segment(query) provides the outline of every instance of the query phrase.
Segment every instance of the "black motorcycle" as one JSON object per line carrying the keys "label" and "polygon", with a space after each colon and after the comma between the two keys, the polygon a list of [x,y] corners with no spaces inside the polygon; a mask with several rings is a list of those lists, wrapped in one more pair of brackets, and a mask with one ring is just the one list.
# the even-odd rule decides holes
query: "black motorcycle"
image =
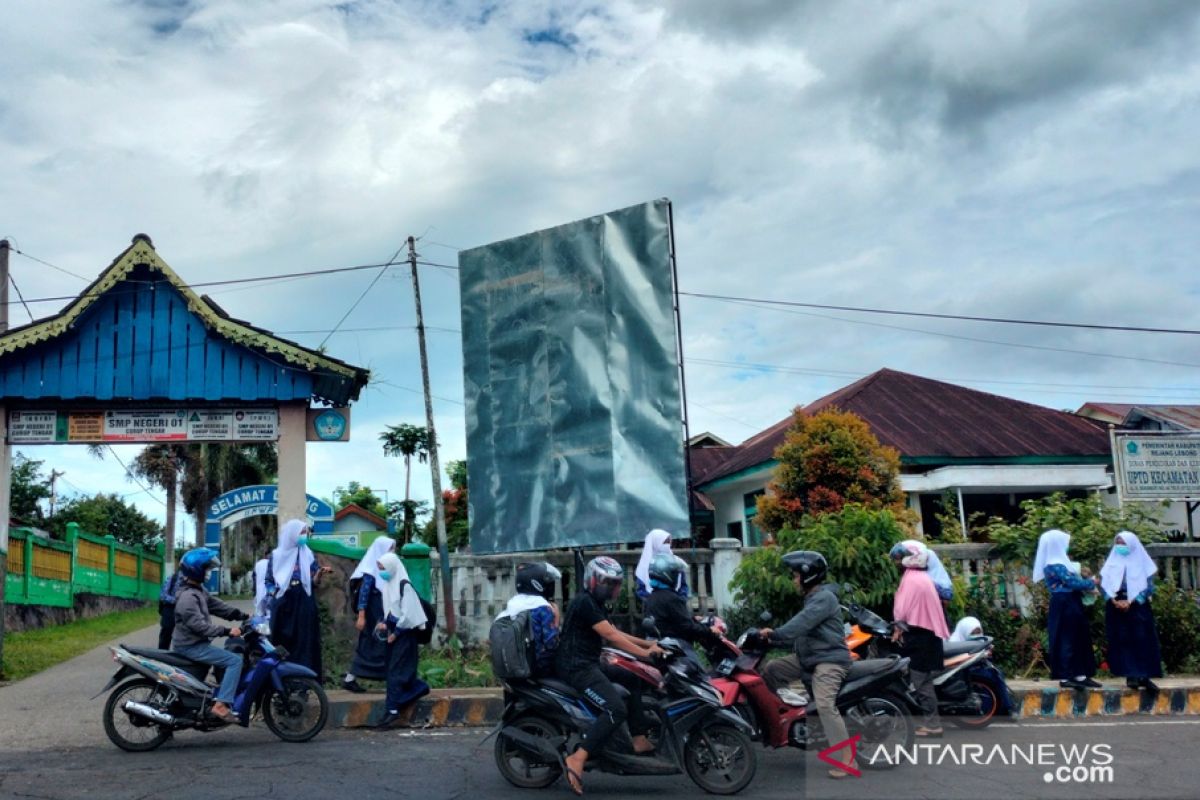
{"label": "black motorcycle", "polygon": [[[698,665],[686,658],[679,642],[669,639],[658,642],[668,656],[656,667],[625,653],[606,649],[605,658],[611,664],[639,676],[647,685],[644,703],[649,738],[656,744],[655,756],[634,755],[627,731],[622,730],[587,761],[586,769],[622,775],[667,775],[685,772],[701,789],[714,794],[735,794],[750,784],[757,770],[757,755],[750,738],[750,726],[734,712],[722,707],[721,699]],[[519,788],[544,788],[555,782],[563,773],[565,757],[580,745],[584,733],[590,728],[599,710],[585,697],[560,680],[546,679],[505,682],[505,707],[494,750],[496,764],[503,778]],[[628,692],[620,686],[616,687],[624,696]]]}

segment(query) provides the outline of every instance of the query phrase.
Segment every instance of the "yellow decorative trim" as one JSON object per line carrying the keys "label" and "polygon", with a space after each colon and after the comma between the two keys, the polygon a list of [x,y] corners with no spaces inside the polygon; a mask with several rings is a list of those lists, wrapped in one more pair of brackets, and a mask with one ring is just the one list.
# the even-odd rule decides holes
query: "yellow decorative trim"
{"label": "yellow decorative trim", "polygon": [[1090,692],[1088,698],[1085,712],[1087,716],[1097,716],[1103,713],[1105,699],[1103,692]]}
{"label": "yellow decorative trim", "polygon": [[170,268],[147,242],[139,239],[129,248],[81,295],[56,317],[0,337],[0,355],[8,354],[32,345],[58,337],[67,331],[85,310],[127,277],[136,266],[144,264],[163,275],[166,280],[184,296],[188,309],[202,319],[206,327],[233,343],[248,347],[255,347],[283,357],[286,361],[310,371],[323,369],[351,379],[358,378],[359,370],[329,360],[299,347],[221,317]]}
{"label": "yellow decorative trim", "polygon": [[1074,712],[1074,698],[1072,693],[1068,691],[1060,691],[1056,699],[1055,708],[1055,716],[1059,718],[1065,718],[1073,716]]}

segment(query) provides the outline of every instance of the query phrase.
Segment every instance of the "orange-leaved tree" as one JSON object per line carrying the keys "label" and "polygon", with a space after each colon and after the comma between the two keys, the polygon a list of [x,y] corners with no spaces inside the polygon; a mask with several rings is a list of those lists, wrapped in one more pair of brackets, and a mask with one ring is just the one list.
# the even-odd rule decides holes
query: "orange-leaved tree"
{"label": "orange-leaved tree", "polygon": [[759,498],[756,524],[768,532],[800,528],[802,518],[838,512],[848,504],[856,504],[868,509],[888,509],[903,517],[904,495],[899,486],[900,457],[896,449],[881,444],[865,422],[855,414],[832,408],[811,416],[798,407],[794,413],[794,422],[774,456],[780,463],[766,494]]}

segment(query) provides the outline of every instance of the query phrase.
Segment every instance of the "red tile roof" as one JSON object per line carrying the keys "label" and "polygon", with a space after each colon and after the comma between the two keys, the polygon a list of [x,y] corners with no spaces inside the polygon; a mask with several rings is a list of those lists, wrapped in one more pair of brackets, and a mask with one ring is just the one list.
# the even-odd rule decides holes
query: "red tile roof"
{"label": "red tile roof", "polygon": [[348,516],[353,515],[365,520],[374,526],[377,530],[385,530],[387,527],[387,520],[380,516],[354,503],[350,503],[338,510],[335,514],[335,520],[339,521]]}
{"label": "red tile roof", "polygon": [[[1075,415],[1008,398],[889,369],[883,369],[811,403],[803,410],[811,414],[833,407],[856,414],[865,420],[882,443],[896,448],[903,458],[983,459],[988,458],[1107,456],[1110,451],[1107,433],[1093,423]],[[738,446],[737,452],[695,481],[698,486],[769,461],[793,422],[790,416]]]}

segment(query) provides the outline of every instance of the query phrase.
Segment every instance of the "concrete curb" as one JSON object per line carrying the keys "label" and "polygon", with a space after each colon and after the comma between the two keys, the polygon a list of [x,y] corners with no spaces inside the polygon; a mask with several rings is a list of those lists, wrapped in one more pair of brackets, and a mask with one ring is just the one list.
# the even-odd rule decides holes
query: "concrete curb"
{"label": "concrete curb", "polygon": [[[1078,691],[1058,687],[1055,682],[1014,681],[1009,683],[1017,718],[1069,718],[1118,716],[1140,714],[1160,716],[1200,716],[1200,680],[1167,679],[1159,682],[1161,690],[1157,695],[1134,691],[1118,685],[1108,685],[1101,689]],[[497,725],[503,710],[503,693],[497,688],[474,689],[438,689],[405,711],[398,726],[410,728],[476,727]],[[384,696],[380,694],[354,694],[340,690],[330,691],[330,724],[339,727],[360,728],[373,726],[385,713]]]}

